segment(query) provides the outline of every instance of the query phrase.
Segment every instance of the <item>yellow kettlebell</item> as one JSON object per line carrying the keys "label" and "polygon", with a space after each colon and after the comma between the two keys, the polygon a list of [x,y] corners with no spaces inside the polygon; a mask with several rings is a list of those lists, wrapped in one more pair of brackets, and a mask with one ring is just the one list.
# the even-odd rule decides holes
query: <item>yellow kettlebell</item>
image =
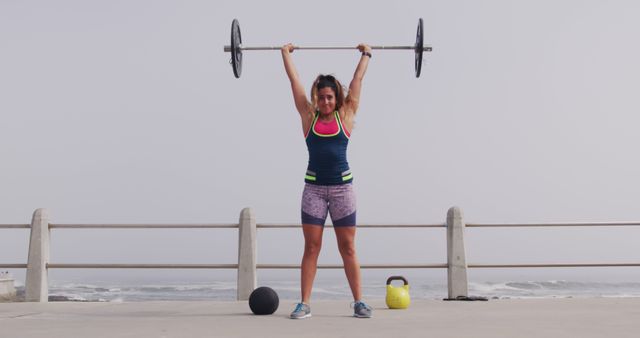
{"label": "yellow kettlebell", "polygon": [[[409,288],[408,281],[404,277],[400,276],[392,276],[387,279],[386,286],[386,302],[387,306],[391,309],[405,309],[409,307],[410,303]],[[400,287],[395,287],[390,284],[394,280],[402,280],[404,283],[404,285]]]}

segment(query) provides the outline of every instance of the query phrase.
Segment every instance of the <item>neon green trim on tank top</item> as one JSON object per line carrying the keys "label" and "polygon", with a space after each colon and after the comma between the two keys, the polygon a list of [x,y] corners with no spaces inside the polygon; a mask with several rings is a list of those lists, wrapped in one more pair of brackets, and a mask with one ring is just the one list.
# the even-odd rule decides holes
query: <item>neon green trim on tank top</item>
{"label": "neon green trim on tank top", "polygon": [[316,116],[312,124],[311,129],[314,134],[320,137],[332,137],[338,135],[342,129],[342,127],[339,119],[339,115],[337,111],[334,111],[335,119],[337,120],[335,120],[338,125],[338,130],[336,133],[332,134],[325,135],[323,134],[318,134],[315,130],[315,125],[317,122],[319,118],[319,113],[316,113]]}
{"label": "neon green trim on tank top", "polygon": [[347,139],[350,139],[350,135],[348,135],[347,131],[343,128],[343,124],[338,112],[336,112],[336,117],[339,125],[339,129],[343,131],[344,134]]}
{"label": "neon green trim on tank top", "polygon": [[311,181],[316,181],[316,177],[308,175],[305,175],[305,179]]}
{"label": "neon green trim on tank top", "polygon": [[346,181],[353,178],[353,175],[352,174],[348,174],[348,175],[342,177],[342,181]]}

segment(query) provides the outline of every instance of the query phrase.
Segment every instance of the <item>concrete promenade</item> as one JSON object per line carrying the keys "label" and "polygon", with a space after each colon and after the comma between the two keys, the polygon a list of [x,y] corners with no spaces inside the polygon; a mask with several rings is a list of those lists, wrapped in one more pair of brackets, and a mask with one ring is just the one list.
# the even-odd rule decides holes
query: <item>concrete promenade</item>
{"label": "concrete promenade", "polygon": [[373,319],[352,318],[348,301],[319,301],[312,304],[313,317],[305,320],[291,320],[286,317],[293,306],[293,301],[282,300],[276,314],[268,316],[256,316],[251,314],[246,302],[157,302],[99,303],[64,302],[40,303],[0,303],[0,337],[66,337],[315,337],[472,337],[477,338],[516,337],[578,337],[582,338],[597,337],[638,337],[640,333],[640,298],[571,298],[567,299],[521,299],[491,300],[487,302],[452,302],[433,300],[416,300],[408,310],[388,310],[381,299],[370,302],[375,310]]}

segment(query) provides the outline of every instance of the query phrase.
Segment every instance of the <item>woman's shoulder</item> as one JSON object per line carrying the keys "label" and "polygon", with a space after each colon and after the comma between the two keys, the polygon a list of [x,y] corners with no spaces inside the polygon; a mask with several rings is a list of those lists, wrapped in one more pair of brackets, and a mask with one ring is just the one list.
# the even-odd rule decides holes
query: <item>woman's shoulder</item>
{"label": "woman's shoulder", "polygon": [[347,119],[353,117],[355,114],[357,107],[355,107],[348,105],[343,105],[338,111],[341,119]]}

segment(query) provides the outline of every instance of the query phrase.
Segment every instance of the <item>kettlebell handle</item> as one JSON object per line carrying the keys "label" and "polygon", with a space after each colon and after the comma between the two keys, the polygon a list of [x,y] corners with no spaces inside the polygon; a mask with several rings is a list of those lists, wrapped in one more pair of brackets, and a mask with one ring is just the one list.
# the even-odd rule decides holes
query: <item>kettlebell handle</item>
{"label": "kettlebell handle", "polygon": [[402,276],[392,276],[388,278],[386,284],[389,285],[390,285],[391,281],[396,280],[402,280],[404,283],[404,285],[408,285],[408,283],[407,279]]}

